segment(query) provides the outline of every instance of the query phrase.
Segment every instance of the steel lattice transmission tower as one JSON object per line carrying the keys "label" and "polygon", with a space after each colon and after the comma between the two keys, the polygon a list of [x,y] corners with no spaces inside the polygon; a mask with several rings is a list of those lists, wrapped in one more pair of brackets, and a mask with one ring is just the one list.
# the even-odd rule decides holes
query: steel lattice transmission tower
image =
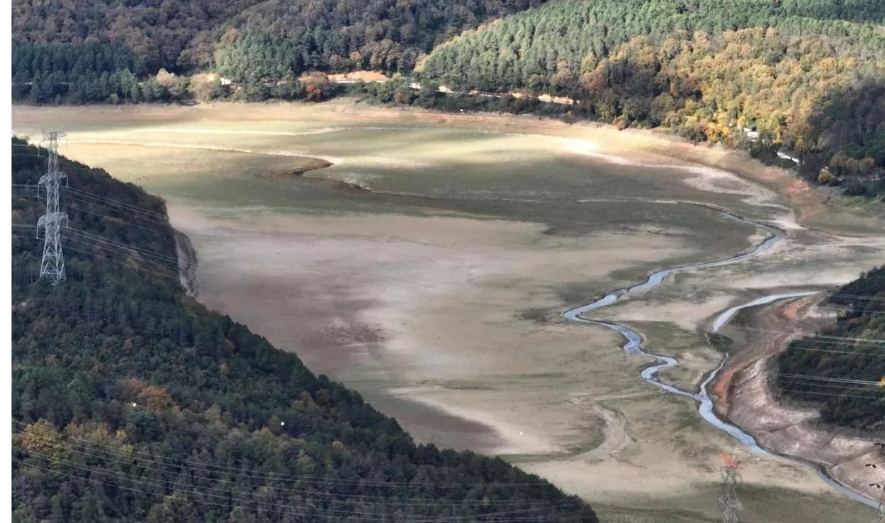
{"label": "steel lattice transmission tower", "polygon": [[727,454],[722,454],[723,466],[721,470],[724,486],[724,491],[722,496],[718,500],[724,523],[740,523],[739,511],[743,508],[737,496],[736,488],[737,484],[740,479],[740,474],[738,469],[741,463],[739,459]]}
{"label": "steel lattice transmission tower", "polygon": [[39,239],[40,228],[45,229],[45,237],[40,276],[48,278],[54,285],[65,279],[65,271],[61,240],[61,229],[62,223],[67,224],[67,215],[59,211],[59,201],[60,183],[63,178],[67,183],[67,176],[58,170],[58,139],[66,134],[59,131],[43,132],[43,142],[48,142],[48,170],[38,181],[38,192],[40,186],[44,186],[46,190],[46,213],[38,219],[37,235]]}

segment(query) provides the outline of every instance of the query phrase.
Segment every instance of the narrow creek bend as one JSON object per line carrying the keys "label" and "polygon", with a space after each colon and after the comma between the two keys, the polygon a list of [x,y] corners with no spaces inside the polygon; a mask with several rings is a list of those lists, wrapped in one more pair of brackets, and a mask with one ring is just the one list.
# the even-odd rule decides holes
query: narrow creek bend
{"label": "narrow creek bend", "polygon": [[[874,508],[878,507],[878,503],[848,488],[830,476],[822,466],[772,453],[761,447],[754,437],[736,425],[716,416],[707,388],[727,362],[727,355],[702,383],[697,393],[689,391],[661,382],[659,376],[661,370],[678,365],[678,359],[647,351],[643,346],[641,333],[616,323],[584,318],[585,314],[614,304],[622,297],[648,290],[661,285],[667,276],[682,272],[715,267],[736,263],[761,255],[785,239],[785,231],[769,225],[747,219],[726,211],[705,206],[714,210],[721,216],[727,219],[751,225],[768,233],[768,237],[753,248],[730,257],[665,269],[651,273],[643,283],[635,286],[616,290],[591,303],[570,309],[563,314],[566,319],[576,323],[602,326],[620,333],[627,340],[622,349],[630,354],[640,355],[655,359],[657,363],[643,369],[639,375],[644,381],[660,388],[666,392],[690,398],[698,403],[698,412],[705,421],[735,438],[751,452],[761,457],[781,459],[812,466],[824,481],[838,491],[854,500]],[[712,332],[717,332],[741,309],[772,303],[780,300],[812,295],[820,291],[797,291],[799,292],[772,294],[728,309],[718,315],[713,324]],[[699,205],[694,202],[682,202],[688,204]]]}

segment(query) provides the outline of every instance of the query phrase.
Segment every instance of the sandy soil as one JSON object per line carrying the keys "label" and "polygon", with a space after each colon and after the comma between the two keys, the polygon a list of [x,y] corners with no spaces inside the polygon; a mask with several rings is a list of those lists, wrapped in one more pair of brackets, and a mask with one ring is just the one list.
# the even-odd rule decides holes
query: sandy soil
{"label": "sandy soil", "polygon": [[[543,226],[508,222],[480,222],[456,218],[412,218],[397,216],[314,217],[255,214],[237,221],[208,220],[189,206],[171,203],[171,220],[190,238],[200,257],[201,301],[250,326],[280,348],[296,352],[313,371],[334,376],[364,392],[371,399],[389,388],[397,399],[411,401],[487,427],[501,441],[481,450],[502,454],[539,454],[566,450],[557,437],[569,434],[580,441],[579,429],[556,419],[576,406],[568,401],[568,382],[579,387],[601,357],[628,374],[636,363],[610,348],[614,341],[609,333],[558,323],[532,323],[519,319],[526,307],[549,308],[558,306],[555,288],[577,282],[598,281],[602,289],[609,271],[626,269],[652,256],[681,256],[687,251],[671,239],[652,234],[617,235],[602,233],[590,237],[562,238],[543,234]],[[423,409],[414,421],[403,407],[396,418],[410,430],[422,430]],[[440,433],[437,444],[458,448],[468,447],[455,434]],[[595,386],[610,393],[621,385],[609,380]]]}
{"label": "sandy soil", "polygon": [[[445,208],[426,218],[393,214],[298,214],[256,206],[222,212],[201,202],[167,193],[172,223],[189,237],[197,253],[201,301],[243,323],[282,349],[296,352],[312,371],[328,374],[355,389],[380,410],[395,417],[419,441],[498,454],[599,506],[602,516],[652,511],[649,518],[620,521],[716,521],[720,452],[733,452],[745,458],[743,500],[749,507],[747,521],[805,522],[823,513],[866,518],[868,510],[838,496],[807,467],[749,456],[732,440],[699,419],[692,401],[667,395],[641,382],[637,373],[648,361],[622,353],[620,340],[608,330],[562,322],[563,291],[591,300],[621,283],[625,271],[665,266],[677,260],[714,258],[685,235],[663,234],[652,223],[615,232],[602,228],[590,234],[555,236],[541,223],[469,219]],[[316,106],[241,106],[139,109],[146,121],[193,123],[207,116],[261,132],[262,121],[291,119],[294,134],[323,129],[329,139],[348,124],[437,124],[566,138],[559,154],[590,157],[638,171],[676,179],[692,194],[717,198],[730,195],[741,211],[788,227],[790,239],[757,260],[678,276],[657,289],[604,311],[603,317],[631,323],[662,353],[677,355],[685,364],[666,379],[694,385],[719,359],[701,335],[716,313],[748,297],[797,286],[842,284],[877,262],[885,241],[865,232],[882,226],[881,218],[826,205],[811,189],[795,189],[795,180],[784,172],[761,167],[734,153],[682,144],[651,134],[523,117],[456,115],[362,107],[342,101]],[[18,109],[12,111],[17,126],[35,126],[48,119],[64,120],[67,109]],[[135,116],[115,108],[94,108],[89,125],[132,125]],[[180,142],[212,152],[195,131],[182,134]],[[401,164],[364,155],[359,161],[391,169]],[[725,171],[741,172],[743,180]]]}

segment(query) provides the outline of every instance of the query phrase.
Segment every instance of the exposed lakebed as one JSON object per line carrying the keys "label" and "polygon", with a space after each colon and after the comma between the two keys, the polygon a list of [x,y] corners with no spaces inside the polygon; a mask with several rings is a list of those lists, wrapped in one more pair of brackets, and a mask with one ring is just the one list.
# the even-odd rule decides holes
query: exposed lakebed
{"label": "exposed lakebed", "polygon": [[[623,348],[625,352],[653,358],[658,362],[642,370],[640,375],[643,380],[669,393],[690,398],[698,402],[698,412],[704,420],[738,440],[747,450],[761,457],[789,459],[770,452],[762,447],[750,433],[716,415],[713,402],[708,393],[708,385],[713,382],[728,360],[727,355],[700,385],[698,393],[686,390],[660,381],[660,371],[679,364],[676,358],[650,352],[644,348],[641,333],[618,323],[588,319],[584,315],[611,305],[626,296],[655,288],[663,283],[667,276],[682,272],[717,267],[740,262],[760,255],[772,249],[786,237],[785,232],[775,227],[750,220],[722,210],[715,210],[724,218],[750,224],[768,233],[768,237],[752,249],[726,258],[659,270],[651,273],[645,282],[635,286],[616,290],[593,302],[566,311],[563,315],[567,320],[578,323],[602,326],[620,333],[627,341]],[[799,291],[795,292],[771,294],[730,308],[719,314],[713,322],[711,332],[716,333],[742,309],[773,303],[782,300],[813,295],[820,291]],[[844,486],[830,476],[824,469],[817,467],[817,472],[833,488],[855,500],[871,507],[878,507],[878,503]],[[697,205],[691,201],[686,204]]]}

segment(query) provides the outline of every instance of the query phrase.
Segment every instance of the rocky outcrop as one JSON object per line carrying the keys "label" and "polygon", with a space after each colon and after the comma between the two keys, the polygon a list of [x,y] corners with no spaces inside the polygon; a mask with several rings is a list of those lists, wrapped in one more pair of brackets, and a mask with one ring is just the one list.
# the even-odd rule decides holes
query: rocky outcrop
{"label": "rocky outcrop", "polygon": [[199,282],[197,276],[198,263],[196,253],[189,238],[183,233],[174,229],[174,234],[177,254],[180,280],[182,285],[185,289],[188,296],[195,298],[199,298]]}

